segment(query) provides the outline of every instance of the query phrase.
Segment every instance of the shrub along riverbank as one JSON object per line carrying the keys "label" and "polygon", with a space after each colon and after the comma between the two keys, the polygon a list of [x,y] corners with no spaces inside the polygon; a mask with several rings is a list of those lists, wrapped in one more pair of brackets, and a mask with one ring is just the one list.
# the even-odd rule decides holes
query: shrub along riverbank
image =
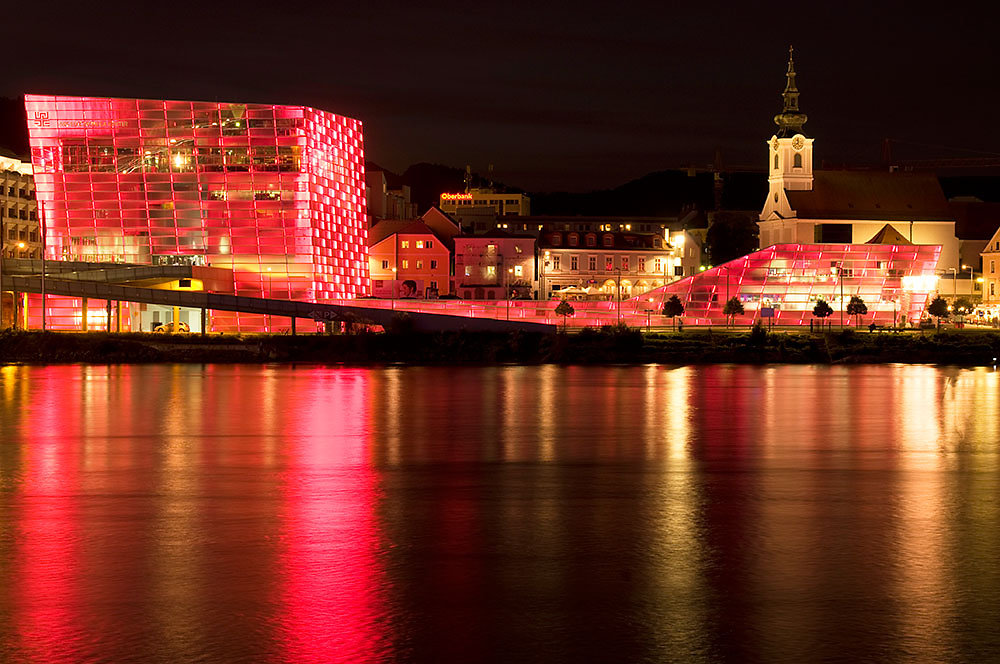
{"label": "shrub along riverbank", "polygon": [[363,364],[403,363],[424,364],[560,363],[565,364],[653,363],[672,364],[741,363],[919,363],[973,365],[992,365],[1000,355],[1000,332],[972,330],[917,333],[859,332],[851,330],[814,334],[795,332],[767,332],[762,329],[739,332],[689,330],[684,332],[643,334],[640,330],[608,326],[602,330],[586,329],[577,334],[483,333],[461,332],[439,333],[404,333],[290,336],[178,335],[82,333],[0,332],[0,363],[144,363],[169,362],[218,363],[300,362]]}

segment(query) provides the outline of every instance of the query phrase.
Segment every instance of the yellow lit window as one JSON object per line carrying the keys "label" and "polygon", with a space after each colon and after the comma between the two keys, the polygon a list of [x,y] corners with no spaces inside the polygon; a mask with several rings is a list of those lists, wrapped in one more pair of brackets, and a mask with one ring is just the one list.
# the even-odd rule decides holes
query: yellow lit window
{"label": "yellow lit window", "polygon": [[408,240],[405,240],[401,241],[401,248],[405,248],[403,249],[409,248],[409,242]]}
{"label": "yellow lit window", "polygon": [[419,249],[423,248],[423,241],[417,240],[415,244],[416,248]]}
{"label": "yellow lit window", "polygon": [[409,265],[408,264],[408,260],[405,259],[401,261],[403,270],[404,269],[408,269]]}

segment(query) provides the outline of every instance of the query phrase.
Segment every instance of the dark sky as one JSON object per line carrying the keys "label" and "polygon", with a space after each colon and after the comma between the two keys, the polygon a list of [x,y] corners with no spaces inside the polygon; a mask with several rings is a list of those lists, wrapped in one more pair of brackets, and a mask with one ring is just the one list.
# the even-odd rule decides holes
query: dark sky
{"label": "dark sky", "polygon": [[816,159],[855,163],[877,161],[882,137],[934,145],[913,156],[971,156],[1000,153],[997,27],[1000,12],[950,2],[924,9],[915,3],[808,3],[776,4],[705,2],[520,2],[455,4],[434,2],[203,2],[81,2],[70,5],[39,4],[4,13],[6,56],[18,62],[0,78],[0,97],[27,92],[309,104],[363,120],[368,158],[398,173],[414,162],[429,161],[484,171],[493,162],[498,179],[531,190],[583,190],[615,186],[650,171],[711,162],[718,146],[729,163],[764,166],[765,140],[773,131],[772,116],[779,110],[788,43],[795,43],[802,109],[810,116],[806,133],[817,138]]}

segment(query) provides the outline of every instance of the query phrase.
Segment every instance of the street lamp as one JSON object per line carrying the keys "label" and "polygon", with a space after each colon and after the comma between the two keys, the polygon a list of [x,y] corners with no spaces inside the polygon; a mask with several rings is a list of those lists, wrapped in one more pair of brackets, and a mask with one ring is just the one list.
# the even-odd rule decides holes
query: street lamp
{"label": "street lamp", "polygon": [[974,267],[962,264],[962,270],[968,270],[970,274],[970,291],[969,295],[971,299],[974,293],[974,279],[973,268]]}
{"label": "street lamp", "polygon": [[391,309],[394,310],[395,295],[396,283],[396,277],[397,269],[395,266],[391,268],[392,274],[392,278],[390,286]]}
{"label": "street lamp", "polygon": [[509,312],[511,295],[510,294],[510,276],[513,272],[513,267],[507,269],[505,279],[505,290],[506,312],[506,320],[510,321],[509,320]]}

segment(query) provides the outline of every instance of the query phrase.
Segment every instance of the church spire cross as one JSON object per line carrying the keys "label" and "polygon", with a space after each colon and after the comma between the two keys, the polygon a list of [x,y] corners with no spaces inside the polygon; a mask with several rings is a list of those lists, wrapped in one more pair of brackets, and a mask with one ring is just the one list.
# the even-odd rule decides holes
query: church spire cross
{"label": "church spire cross", "polygon": [[807,120],[807,116],[799,111],[799,93],[796,83],[796,74],[794,66],[794,48],[790,45],[788,63],[786,75],[786,85],[782,94],[783,100],[783,111],[774,117],[774,122],[779,126],[778,137],[790,137],[798,133],[802,133],[802,126]]}

